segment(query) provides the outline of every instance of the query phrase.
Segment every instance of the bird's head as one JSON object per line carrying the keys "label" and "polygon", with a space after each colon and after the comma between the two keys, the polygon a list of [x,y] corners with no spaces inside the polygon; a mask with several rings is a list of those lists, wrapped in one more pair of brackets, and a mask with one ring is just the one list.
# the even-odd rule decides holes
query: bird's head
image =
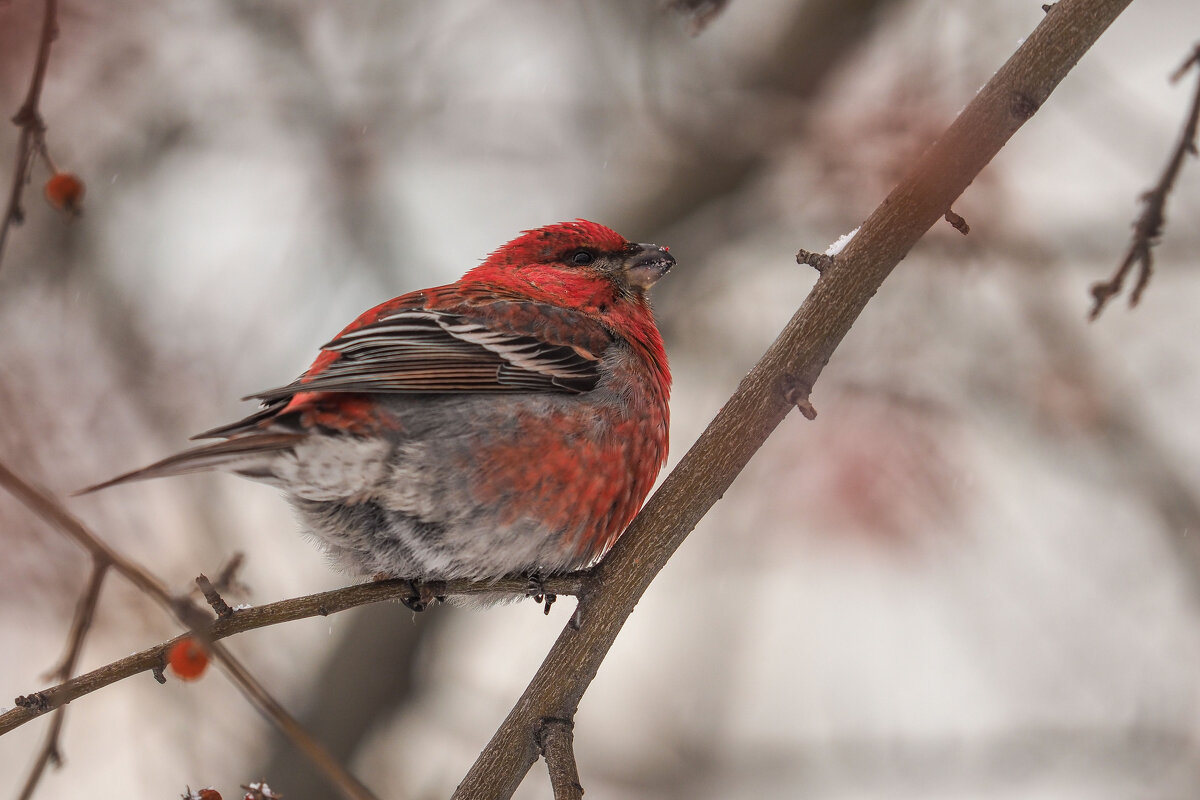
{"label": "bird's head", "polygon": [[462,279],[465,284],[478,282],[501,287],[530,299],[604,314],[614,307],[630,304],[645,306],[645,292],[676,263],[666,247],[630,242],[608,227],[581,219],[527,231],[498,249]]}

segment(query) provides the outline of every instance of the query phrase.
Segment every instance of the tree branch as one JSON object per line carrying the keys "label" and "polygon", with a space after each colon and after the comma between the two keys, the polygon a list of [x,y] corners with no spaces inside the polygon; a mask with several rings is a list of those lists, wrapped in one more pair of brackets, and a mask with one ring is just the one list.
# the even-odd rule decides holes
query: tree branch
{"label": "tree branch", "polygon": [[458,800],[510,798],[538,755],[537,732],[543,718],[571,718],[623,624],[651,581],[702,517],[721,496],[791,408],[786,386],[813,386],[833,352],[885,278],[927,230],[939,219],[1021,125],[1033,116],[1052,91],[1130,0],[1061,0],[871,216],[821,276],[795,316],[595,571],[596,580],[581,597],[576,611],[526,689],[452,796]]}
{"label": "tree branch", "polygon": [[2,262],[6,241],[10,227],[21,222],[24,216],[21,206],[21,198],[24,188],[29,182],[33,164],[38,153],[45,153],[44,135],[46,127],[39,109],[39,105],[52,42],[57,36],[57,0],[44,0],[43,21],[33,73],[26,98],[11,122],[21,128],[12,183],[4,215],[0,220],[0,264]]}
{"label": "tree branch", "polygon": [[[68,640],[68,646],[58,665],[49,673],[61,681],[66,681],[72,676],[84,641],[93,621],[104,579],[110,566],[106,563],[94,559],[88,583],[77,605]],[[48,764],[58,765],[62,760],[59,745],[60,735],[65,719],[66,708],[64,704],[56,709],[42,746],[35,757],[34,764],[18,796],[18,800],[30,800]]]}
{"label": "tree branch", "polygon": [[[249,608],[235,609],[230,617],[217,619],[198,627],[195,632],[203,641],[216,641],[244,632],[301,619],[329,615],[360,606],[390,600],[400,600],[411,593],[410,582],[403,578],[361,584]],[[192,634],[186,633],[51,687],[17,698],[17,707],[0,715],[0,736],[46,713],[111,684],[143,672],[161,669],[165,662],[166,654],[175,643]],[[501,595],[523,596],[527,589],[528,579],[513,578],[486,582],[454,581],[439,585],[436,590],[443,596]],[[587,573],[574,573],[544,580],[545,588],[561,595],[575,595],[581,593]]]}
{"label": "tree branch", "polygon": [[[278,726],[283,733],[318,766],[341,795],[349,800],[373,800],[373,794],[347,770],[287,712],[222,644],[205,636],[204,630],[211,624],[211,617],[185,597],[173,597],[162,582],[147,571],[111,548],[71,515],[48,493],[31,485],[0,463],[0,483],[30,509],[88,550],[95,564],[117,571],[166,609],[199,638],[242,692],[262,714]],[[47,696],[39,692],[31,698],[17,698],[18,705],[30,705],[43,710],[49,709]]]}
{"label": "tree branch", "polygon": [[544,719],[537,734],[538,747],[546,761],[555,800],[581,800],[584,791],[580,781],[573,748],[573,721],[568,719]]}
{"label": "tree branch", "polygon": [[1134,235],[1123,260],[1110,280],[1095,283],[1091,288],[1093,305],[1089,313],[1089,321],[1095,320],[1111,298],[1122,291],[1125,278],[1134,266],[1138,266],[1137,280],[1129,298],[1130,307],[1136,306],[1151,277],[1153,261],[1152,248],[1159,243],[1165,221],[1165,204],[1177,178],[1187,154],[1197,155],[1197,129],[1200,122],[1200,44],[1197,44],[1189,57],[1172,76],[1171,81],[1178,81],[1192,66],[1197,68],[1197,83],[1191,106],[1185,119],[1180,138],[1156,185],[1142,195],[1143,210],[1133,225]]}

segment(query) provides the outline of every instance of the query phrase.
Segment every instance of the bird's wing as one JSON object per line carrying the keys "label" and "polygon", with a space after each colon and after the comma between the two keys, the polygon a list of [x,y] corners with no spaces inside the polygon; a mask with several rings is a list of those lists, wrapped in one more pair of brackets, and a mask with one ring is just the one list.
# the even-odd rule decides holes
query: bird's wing
{"label": "bird's wing", "polygon": [[460,304],[450,308],[403,307],[372,314],[366,322],[360,320],[322,348],[324,352],[307,373],[291,384],[250,395],[269,404],[302,392],[429,393],[538,391],[576,393],[593,390],[600,377],[600,357],[613,338],[598,322],[575,312],[538,304],[505,300],[484,305]]}

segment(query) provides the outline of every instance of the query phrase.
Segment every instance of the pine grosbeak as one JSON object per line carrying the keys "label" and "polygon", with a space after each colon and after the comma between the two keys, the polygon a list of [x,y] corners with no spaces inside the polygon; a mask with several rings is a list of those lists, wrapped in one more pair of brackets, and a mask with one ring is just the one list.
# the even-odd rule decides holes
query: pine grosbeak
{"label": "pine grosbeak", "polygon": [[129,481],[217,468],[282,488],[338,566],[358,574],[432,580],[552,574],[589,565],[611,546],[640,508],[667,456],[670,374],[645,291],[676,263],[664,246],[631,243],[607,227],[581,219],[529,231],[500,248],[455,283],[399,296],[364,313],[327,344],[307,372],[291,384],[252,395],[264,404],[257,413],[194,438],[221,438],[85,490],[90,491]]}

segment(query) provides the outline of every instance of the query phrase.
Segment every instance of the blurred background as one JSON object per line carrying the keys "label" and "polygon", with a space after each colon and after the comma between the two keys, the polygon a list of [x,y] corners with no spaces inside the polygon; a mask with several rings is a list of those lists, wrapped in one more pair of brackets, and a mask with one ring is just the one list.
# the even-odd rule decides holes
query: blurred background
{"label": "blurred background", "polygon": [[[735,0],[706,27],[654,0],[525,0],[173,3],[63,0],[42,103],[52,156],[88,183],[82,219],[65,219],[42,201],[40,165],[0,269],[0,459],[62,494],[180,449],[189,435],[249,413],[239,396],[293,379],[329,337],[365,308],[407,290],[452,280],[520,230],[579,216],[604,222],[632,239],[669,245],[680,266],[654,292],[674,374],[672,460],[679,458],[802,301],[816,274],[793,261],[799,247],[819,251],[858,224],[1043,16],[1039,1]],[[575,743],[588,798],[1184,798],[1200,792],[1200,172],[1191,159],[1170,202],[1154,278],[1136,311],[1118,301],[1090,326],[1088,286],[1110,274],[1124,252],[1138,203],[1173,148],[1195,81],[1166,81],[1200,35],[1200,5],[1191,0],[1138,0],[954,207],[972,226],[966,238],[942,223],[908,256],[866,310],[814,388],[815,423],[792,414],[652,585],[579,708]],[[274,627],[229,640],[235,653],[384,799],[447,797],[518,696],[574,605],[564,598],[546,619],[531,601],[484,610],[441,607],[417,616],[395,603]],[[203,785],[235,797],[238,784],[263,777],[290,800],[331,794],[218,671],[193,685],[138,676],[71,704],[62,743],[66,766],[45,778],[38,796],[166,799]],[[107,540],[182,590],[244,551],[242,602],[262,603],[342,585],[272,489],[220,475],[123,486],[67,505]],[[80,551],[0,494],[0,705],[37,688],[59,655],[88,564]],[[177,633],[158,609],[112,578],[79,668],[89,670]],[[11,0],[0,5],[0,111],[10,117],[27,91],[42,4]],[[46,727],[42,719],[0,738],[0,795],[14,796]],[[0,129],[0,186],[9,186],[17,128]],[[522,798],[551,797],[540,763],[519,790]]]}

